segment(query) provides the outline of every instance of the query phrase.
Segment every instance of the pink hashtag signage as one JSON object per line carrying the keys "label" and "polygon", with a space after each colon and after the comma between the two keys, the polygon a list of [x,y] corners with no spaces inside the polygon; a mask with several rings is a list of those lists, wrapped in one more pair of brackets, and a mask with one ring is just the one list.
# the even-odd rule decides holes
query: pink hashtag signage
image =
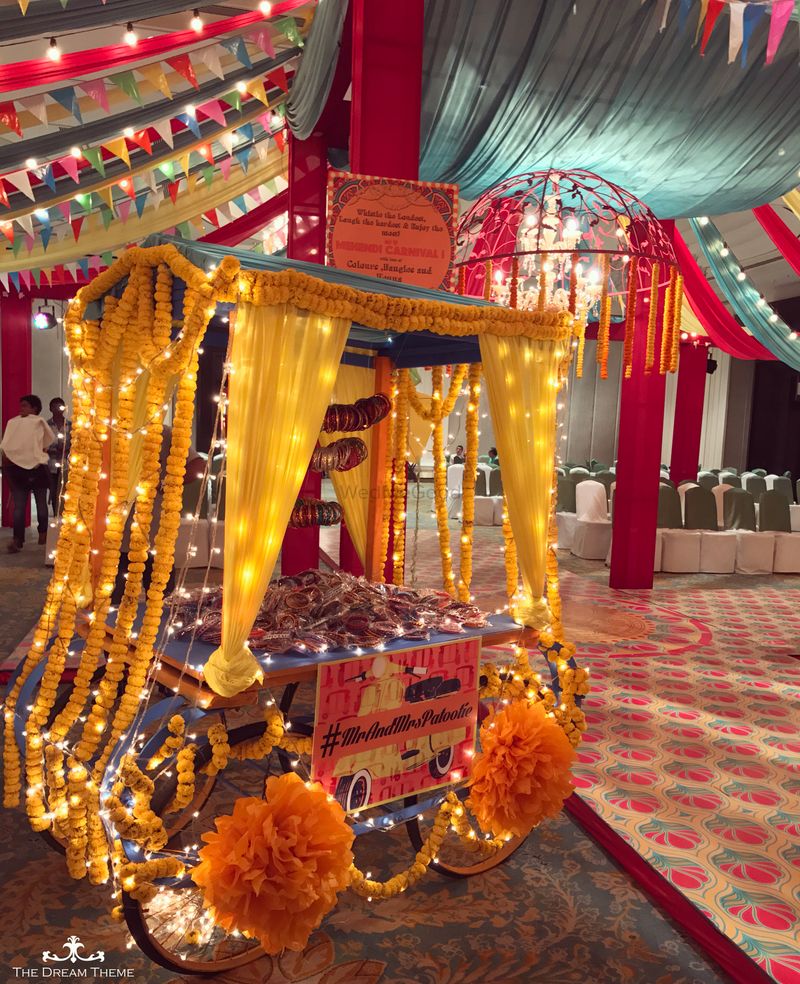
{"label": "pink hashtag signage", "polygon": [[478,707],[478,673],[481,645],[480,638],[461,638],[444,643],[384,652],[323,665],[319,667],[311,775],[350,812],[455,782],[467,775],[474,750]]}

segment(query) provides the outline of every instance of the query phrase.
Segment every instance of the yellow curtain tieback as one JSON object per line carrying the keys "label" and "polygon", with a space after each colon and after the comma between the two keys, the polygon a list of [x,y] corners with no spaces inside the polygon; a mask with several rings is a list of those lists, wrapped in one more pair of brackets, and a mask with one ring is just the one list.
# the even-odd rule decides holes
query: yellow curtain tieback
{"label": "yellow curtain tieback", "polygon": [[545,598],[539,598],[530,600],[518,601],[513,608],[513,614],[517,621],[528,627],[539,630],[550,624],[550,612]]}
{"label": "yellow curtain tieback", "polygon": [[205,681],[216,693],[224,697],[229,697],[241,692],[257,681],[263,682],[263,672],[248,646],[245,644],[234,653],[224,652],[221,646],[212,653],[204,669]]}

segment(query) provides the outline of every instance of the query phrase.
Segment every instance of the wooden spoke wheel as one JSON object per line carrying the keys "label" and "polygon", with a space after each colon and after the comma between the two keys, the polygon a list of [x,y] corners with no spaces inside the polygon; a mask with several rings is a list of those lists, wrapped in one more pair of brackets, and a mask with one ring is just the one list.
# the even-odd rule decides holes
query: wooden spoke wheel
{"label": "wooden spoke wheel", "polygon": [[[150,903],[141,903],[122,892],[123,913],[131,935],[143,953],[156,963],[172,971],[186,975],[212,976],[238,968],[259,958],[264,954],[258,940],[246,938],[240,934],[230,934],[215,925],[205,911],[202,894],[188,876],[172,887],[166,885]],[[265,729],[264,721],[243,725],[230,731],[231,761],[227,768],[215,778],[217,782],[198,806],[198,795],[190,806],[175,817],[180,828],[170,840],[169,850],[173,853],[198,846],[203,832],[213,829],[214,816],[231,812],[234,800],[241,796],[263,796],[265,779],[271,774],[281,774],[293,770],[292,763],[298,759],[277,750],[266,759],[234,761],[236,746],[261,736]],[[151,804],[154,811],[167,820],[166,809],[176,793],[177,775],[174,769],[172,776],[158,783]],[[198,748],[195,758],[195,768],[199,786],[201,769],[212,759],[210,743],[203,742]],[[292,734],[311,735],[311,728],[293,722]]]}

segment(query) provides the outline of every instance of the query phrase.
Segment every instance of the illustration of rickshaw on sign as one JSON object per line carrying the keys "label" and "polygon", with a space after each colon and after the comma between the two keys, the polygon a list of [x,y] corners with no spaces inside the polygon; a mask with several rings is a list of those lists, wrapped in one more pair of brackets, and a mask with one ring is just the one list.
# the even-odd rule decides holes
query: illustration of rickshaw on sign
{"label": "illustration of rickshaw on sign", "polygon": [[[411,773],[427,764],[431,777],[438,782],[446,780],[453,765],[456,747],[468,739],[468,727],[462,727],[421,735],[342,757],[337,761],[333,774],[337,781],[334,796],[349,813],[370,805],[373,779],[387,779]],[[462,681],[457,677],[448,678],[440,674],[428,676],[429,668],[424,666],[409,666],[393,662],[381,654],[373,660],[370,669],[348,679],[352,681],[364,681],[371,677],[375,680],[361,691],[357,713],[359,718],[400,708],[405,704],[430,701],[459,692]],[[408,676],[422,678],[410,683],[405,680]]]}

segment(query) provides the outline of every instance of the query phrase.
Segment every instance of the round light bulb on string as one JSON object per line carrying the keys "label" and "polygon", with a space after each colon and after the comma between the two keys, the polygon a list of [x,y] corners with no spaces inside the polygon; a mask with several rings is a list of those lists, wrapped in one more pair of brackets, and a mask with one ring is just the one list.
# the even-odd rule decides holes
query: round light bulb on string
{"label": "round light bulb on string", "polygon": [[196,107],[192,103],[185,105],[185,111],[187,115],[191,117],[195,117],[196,113]]}
{"label": "round light bulb on string", "polygon": [[727,257],[729,255],[730,251],[727,247],[722,247],[720,251],[720,255],[723,257]]}
{"label": "round light bulb on string", "polygon": [[77,146],[73,146],[70,150],[70,153],[73,158],[78,159],[82,158],[83,154],[81,148]]}
{"label": "round light bulb on string", "polygon": [[259,11],[265,16],[269,16],[272,10],[272,3],[267,0],[262,0],[259,4]]}
{"label": "round light bulb on string", "polygon": [[29,170],[35,169],[37,166],[37,162],[35,158],[29,158],[25,160],[25,167]]}
{"label": "round light bulb on string", "polygon": [[122,131],[125,138],[131,139],[134,135],[134,131],[132,127],[127,127]]}
{"label": "round light bulb on string", "polygon": [[197,33],[201,33],[203,29],[204,23],[200,15],[199,9],[195,8],[193,11],[193,15],[190,24],[191,29]]}
{"label": "round light bulb on string", "polygon": [[243,94],[247,92],[247,84],[243,80],[239,80],[236,84],[236,88],[239,93]]}
{"label": "round light bulb on string", "polygon": [[127,22],[126,29],[123,39],[124,43],[131,47],[135,47],[138,43],[138,39],[133,27],[133,22]]}
{"label": "round light bulb on string", "polygon": [[737,281],[742,282],[746,279],[746,273],[742,270],[741,270],[737,273],[736,277]]}
{"label": "round light bulb on string", "polygon": [[47,56],[51,61],[56,62],[61,59],[61,51],[58,45],[55,37],[50,37],[49,46],[47,50]]}

